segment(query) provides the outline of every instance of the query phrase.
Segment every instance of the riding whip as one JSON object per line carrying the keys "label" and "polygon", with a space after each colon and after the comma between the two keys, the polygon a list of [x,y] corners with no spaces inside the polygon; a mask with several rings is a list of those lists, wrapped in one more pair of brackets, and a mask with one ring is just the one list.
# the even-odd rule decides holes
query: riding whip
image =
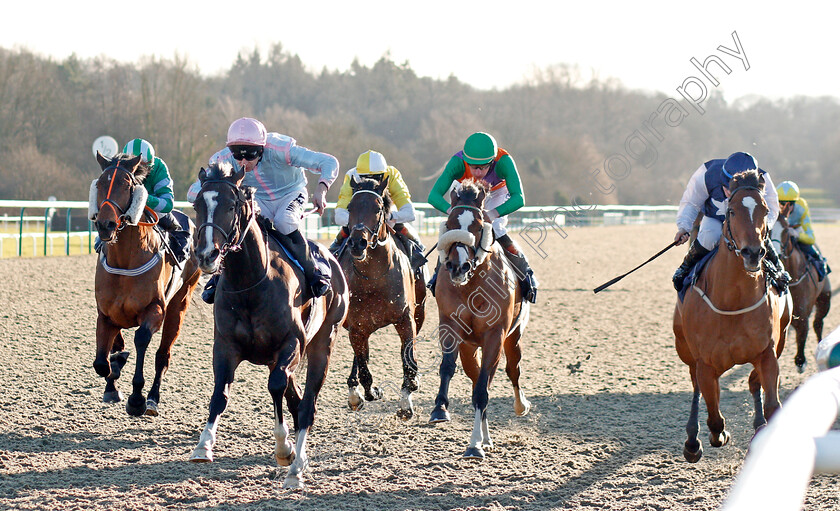
{"label": "riding whip", "polygon": [[677,245],[677,240],[676,240],[670,244],[643,263],[629,271],[601,285],[594,289],[594,293],[597,293],[610,286],[622,279],[626,276],[642,267],[643,266],[661,255],[668,250]]}

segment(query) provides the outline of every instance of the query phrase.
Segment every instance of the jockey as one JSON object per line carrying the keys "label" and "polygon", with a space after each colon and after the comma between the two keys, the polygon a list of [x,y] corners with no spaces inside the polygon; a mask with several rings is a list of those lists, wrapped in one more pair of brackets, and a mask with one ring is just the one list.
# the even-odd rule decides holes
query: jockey
{"label": "jockey", "polygon": [[[677,215],[677,231],[674,240],[678,246],[687,241],[694,222],[698,214],[702,211],[704,215],[701,221],[697,237],[691,245],[685,258],[673,276],[673,285],[678,292],[682,290],[683,282],[693,266],[712,250],[718,242],[722,233],[722,226],[725,216],[729,181],[736,173],[748,170],[758,170],[765,183],[762,195],[767,204],[768,210],[766,220],[767,226],[773,226],[779,214],[779,204],[776,190],[768,173],[758,167],[754,156],[744,152],[735,152],[726,159],[715,159],[707,161],[693,174],[682,197]],[[772,242],[765,238],[764,243],[766,258],[774,267],[776,279],[785,287],[790,279],[781,262]]]}
{"label": "jockey", "polygon": [[[475,132],[466,139],[463,150],[459,151],[451,157],[429,194],[428,201],[436,209],[448,214],[451,207],[444,197],[455,181],[460,182],[468,178],[479,179],[488,184],[491,190],[485,203],[485,219],[491,222],[496,240],[501,244],[507,257],[516,271],[526,300],[535,304],[538,284],[523,252],[506,232],[507,215],[524,206],[524,197],[519,174],[512,156],[505,150],[498,146],[493,136],[483,132]],[[428,285],[433,294],[438,269],[441,263],[438,259],[438,265]]]}
{"label": "jockey", "polygon": [[166,163],[156,155],[153,147],[147,140],[136,138],[126,144],[122,152],[132,156],[140,156],[142,163],[150,166],[150,171],[143,184],[148,192],[147,206],[158,214],[158,225],[170,234],[170,247],[174,255],[179,262],[183,262],[186,258],[191,236],[189,232],[183,228],[172,213],[174,202],[173,183]]}
{"label": "jockey", "polygon": [[819,274],[820,281],[831,271],[824,258],[817,248],[814,232],[812,228],[808,204],[800,195],[800,190],[794,181],[784,181],[778,186],[777,191],[781,207],[780,216],[787,218],[791,235],[796,241],[799,247],[813,263]]}
{"label": "jockey", "polygon": [[[329,281],[317,272],[309,250],[309,246],[299,229],[303,216],[303,208],[307,201],[307,180],[304,169],[321,175],[312,201],[318,214],[323,214],[326,204],[326,193],[338,175],[339,163],[334,156],[298,146],[294,138],[274,132],[268,133],[261,121],[246,117],[235,120],[229,127],[226,147],[213,155],[209,163],[228,162],[236,168],[244,167],[246,173],[242,184],[256,188],[255,198],[261,215],[273,221],[274,226],[281,235],[279,240],[303,268],[306,287],[314,297],[323,296],[329,288]],[[206,285],[202,298],[208,303],[213,303],[218,275],[214,275]],[[200,181],[195,181],[188,190],[188,199],[193,203],[201,188]]]}
{"label": "jockey", "polygon": [[349,213],[347,209],[353,194],[351,182],[363,178],[372,178],[380,182],[386,177],[388,178],[388,191],[397,210],[389,212],[386,221],[394,229],[396,237],[400,242],[418,278],[423,278],[420,269],[426,262],[424,255],[425,247],[410,227],[409,223],[415,221],[415,209],[411,201],[409,190],[402,177],[400,172],[396,167],[388,165],[383,155],[378,152],[370,150],[363,153],[358,157],[356,167],[347,171],[337,200],[335,212],[335,224],[343,226],[329,249],[333,254],[337,253],[349,236],[348,224],[349,220]]}

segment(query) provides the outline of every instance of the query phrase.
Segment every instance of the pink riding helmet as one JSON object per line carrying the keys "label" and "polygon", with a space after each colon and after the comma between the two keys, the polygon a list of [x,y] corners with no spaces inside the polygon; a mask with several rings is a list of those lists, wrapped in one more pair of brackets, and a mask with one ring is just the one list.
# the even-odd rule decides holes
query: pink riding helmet
{"label": "pink riding helmet", "polygon": [[267,139],[267,133],[263,124],[259,121],[252,118],[244,117],[234,121],[229,128],[227,136],[227,146],[236,145],[250,145],[265,146]]}

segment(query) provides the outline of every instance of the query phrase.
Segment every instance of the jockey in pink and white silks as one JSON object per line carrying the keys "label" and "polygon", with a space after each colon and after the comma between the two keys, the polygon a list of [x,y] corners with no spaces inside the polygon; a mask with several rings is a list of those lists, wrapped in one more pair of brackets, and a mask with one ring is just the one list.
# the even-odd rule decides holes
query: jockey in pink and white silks
{"label": "jockey in pink and white silks", "polygon": [[[695,219],[701,211],[704,215],[700,224],[697,237],[691,245],[684,260],[673,276],[674,287],[678,292],[682,290],[683,282],[693,266],[712,250],[720,239],[728,202],[728,187],[730,179],[737,173],[748,170],[757,170],[765,183],[762,196],[767,204],[768,210],[766,221],[769,233],[779,214],[780,209],[777,192],[768,172],[758,168],[756,159],[748,153],[737,152],[724,159],[709,160],[698,168],[692,176],[682,197],[677,215],[677,232],[674,239],[677,245],[687,242]],[[764,245],[767,259],[775,266],[777,280],[785,287],[789,281],[789,276],[786,272],[772,243],[766,238]]]}
{"label": "jockey in pink and white silks", "polygon": [[[321,175],[312,200],[318,214],[322,214],[326,206],[326,193],[339,174],[339,162],[334,156],[297,145],[294,138],[274,132],[268,133],[260,121],[248,117],[238,119],[231,124],[228,131],[226,147],[210,157],[210,164],[226,162],[237,168],[244,167],[246,172],[242,185],[256,188],[255,199],[260,209],[260,214],[273,221],[275,228],[282,235],[280,241],[301,265],[304,271],[306,283],[314,297],[323,296],[330,284],[316,274],[315,266],[310,256],[308,244],[299,230],[308,196],[304,169]],[[208,284],[202,296],[207,303],[213,303],[216,275]],[[188,190],[188,200],[193,202],[202,187],[197,180]]]}

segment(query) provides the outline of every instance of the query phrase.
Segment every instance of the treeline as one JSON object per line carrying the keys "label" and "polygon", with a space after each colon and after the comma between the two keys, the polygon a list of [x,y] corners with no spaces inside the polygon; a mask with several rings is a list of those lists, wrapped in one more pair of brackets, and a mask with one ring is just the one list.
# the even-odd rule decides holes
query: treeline
{"label": "treeline", "polygon": [[[444,81],[417,76],[407,63],[395,63],[386,55],[369,68],[353,62],[348,71],[309,72],[302,61],[276,44],[267,54],[240,55],[223,76],[203,77],[187,59],[145,59],[131,66],[101,58],[86,60],[71,57],[59,63],[24,50],[0,50],[0,199],[44,199],[52,195],[61,200],[86,200],[90,182],[100,172],[90,150],[94,138],[107,133],[121,144],[136,136],[148,139],[171,168],[178,200],[184,200],[187,188],[212,153],[224,146],[227,127],[233,119],[248,115],[262,120],[269,130],[288,134],[305,146],[337,156],[343,172],[352,167],[359,153],[375,148],[402,171],[415,199],[424,202],[438,172],[471,132],[487,130],[514,156],[523,178],[528,205],[594,204],[677,204],[689,175],[704,161],[740,150],[751,151],[776,182],[792,178],[804,188],[820,188],[817,205],[829,205],[840,190],[840,174],[835,170],[840,150],[840,105],[836,99],[799,97],[776,102],[754,96],[728,104],[714,91],[703,105],[703,115],[672,96],[629,90],[613,80],[582,80],[574,67],[558,66],[541,70],[520,85],[503,90],[480,91],[452,77]],[[328,197],[334,201],[339,187],[335,185]]]}

